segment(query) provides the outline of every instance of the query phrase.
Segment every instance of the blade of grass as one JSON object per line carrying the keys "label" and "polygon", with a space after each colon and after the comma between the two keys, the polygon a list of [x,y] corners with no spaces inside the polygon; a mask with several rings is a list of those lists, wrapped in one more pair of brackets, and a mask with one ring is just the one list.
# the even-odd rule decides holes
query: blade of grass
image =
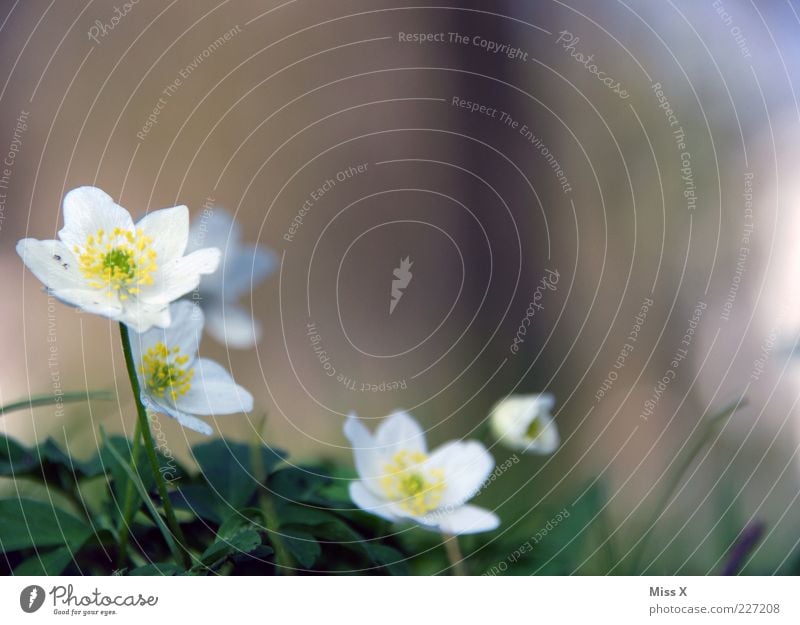
{"label": "blade of grass", "polygon": [[103,390],[97,391],[82,391],[66,392],[59,396],[51,395],[38,395],[22,400],[17,401],[0,407],[0,416],[11,412],[28,408],[34,408],[62,403],[73,403],[87,401],[94,399],[104,401],[113,401],[116,397],[111,391]]}
{"label": "blade of grass", "polygon": [[662,496],[658,503],[653,509],[653,516],[647,525],[644,533],[640,539],[632,560],[631,574],[635,575],[638,569],[647,547],[647,542],[654,529],[656,524],[662,515],[689,468],[702,450],[706,446],[718,427],[740,408],[746,404],[746,400],[742,397],[729,404],[717,413],[708,419],[700,435],[695,442],[687,451],[677,465],[677,470],[672,473]]}
{"label": "blade of grass", "polygon": [[101,435],[104,445],[123,469],[141,497],[162,534],[176,562],[183,563],[183,554],[176,544],[172,533],[162,518],[151,499],[139,477],[131,468],[127,462],[117,450],[109,442],[105,430],[101,427]]}

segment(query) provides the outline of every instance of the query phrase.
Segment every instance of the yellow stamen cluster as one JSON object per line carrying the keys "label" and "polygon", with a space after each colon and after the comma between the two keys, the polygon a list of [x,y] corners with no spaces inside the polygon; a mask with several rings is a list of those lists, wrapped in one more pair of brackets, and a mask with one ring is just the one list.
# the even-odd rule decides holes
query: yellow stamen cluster
{"label": "yellow stamen cluster", "polygon": [[526,432],[526,436],[532,440],[536,440],[543,432],[543,428],[541,423],[539,419],[534,419],[527,428]]}
{"label": "yellow stamen cluster", "polygon": [[140,292],[140,287],[153,284],[153,274],[157,268],[155,250],[151,248],[152,238],[145,235],[141,229],[133,231],[116,227],[109,234],[100,228],[95,235],[89,235],[83,247],[76,245],[74,251],[78,259],[80,269],[92,288],[106,290],[109,297],[118,292],[121,301]]}
{"label": "yellow stamen cluster", "polygon": [[186,368],[189,357],[180,353],[180,347],[168,348],[163,342],[159,342],[154,346],[149,348],[142,358],[142,363],[140,370],[149,393],[159,398],[163,398],[168,395],[173,401],[185,394],[191,389],[191,381],[194,375],[194,368]]}
{"label": "yellow stamen cluster", "polygon": [[438,469],[423,468],[422,464],[428,459],[424,453],[403,450],[394,455],[391,462],[384,467],[387,475],[381,479],[381,487],[388,498],[398,503],[401,508],[416,516],[422,516],[436,509],[441,501],[445,488],[444,470]]}

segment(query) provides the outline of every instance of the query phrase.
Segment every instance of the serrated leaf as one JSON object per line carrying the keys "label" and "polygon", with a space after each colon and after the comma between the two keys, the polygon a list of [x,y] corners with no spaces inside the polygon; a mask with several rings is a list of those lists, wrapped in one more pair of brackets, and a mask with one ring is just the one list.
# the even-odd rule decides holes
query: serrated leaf
{"label": "serrated leaf", "polygon": [[42,547],[68,545],[77,550],[88,538],[93,533],[88,524],[65,512],[46,503],[24,499],[0,499],[0,550],[11,551],[35,546]]}

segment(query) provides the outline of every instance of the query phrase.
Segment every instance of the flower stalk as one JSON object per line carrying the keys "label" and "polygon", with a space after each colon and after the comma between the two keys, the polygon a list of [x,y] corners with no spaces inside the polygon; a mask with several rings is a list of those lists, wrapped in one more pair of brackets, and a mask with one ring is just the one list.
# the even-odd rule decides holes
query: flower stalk
{"label": "flower stalk", "polygon": [[458,537],[454,535],[443,533],[443,541],[449,562],[450,562],[453,575],[458,576],[463,576],[467,574],[464,559],[458,541]]}
{"label": "flower stalk", "polygon": [[138,428],[141,432],[145,450],[162,503],[167,524],[177,543],[181,554],[180,564],[187,568],[191,565],[191,559],[188,553],[184,536],[175,516],[174,510],[169,499],[165,481],[159,469],[159,465],[145,407],[142,402],[140,385],[132,353],[128,327],[120,322],[120,331],[127,370],[136,405],[138,418]]}

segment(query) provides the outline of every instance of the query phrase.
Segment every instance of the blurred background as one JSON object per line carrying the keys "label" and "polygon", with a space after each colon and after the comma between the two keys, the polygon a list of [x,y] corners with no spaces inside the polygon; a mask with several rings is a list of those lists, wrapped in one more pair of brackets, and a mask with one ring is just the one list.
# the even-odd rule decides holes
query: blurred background
{"label": "blurred background", "polygon": [[[225,364],[257,400],[253,414],[214,418],[214,429],[231,438],[252,438],[266,415],[265,438],[301,458],[351,458],[340,428],[348,411],[373,420],[404,407],[425,425],[432,445],[452,438],[483,437],[489,408],[510,393],[552,392],[563,445],[552,457],[524,457],[479,498],[511,525],[533,519],[542,506],[568,506],[591,484],[604,489],[603,522],[624,556],[664,489],[678,458],[701,432],[703,420],[743,396],[747,401],[708,442],[658,524],[649,558],[655,572],[716,573],[742,528],[764,522],[766,534],[744,570],[756,573],[786,572],[800,536],[798,493],[798,364],[792,354],[800,327],[798,280],[798,55],[800,18],[790,1],[449,2],[204,0],[47,2],[3,0],[0,12],[0,156],[0,273],[5,294],[0,300],[0,404],[54,390],[116,389],[119,401],[43,408],[1,417],[0,429],[29,442],[51,435],[70,449],[93,450],[98,426],[130,434],[135,420],[115,324],[53,302],[14,252],[20,237],[54,238],[62,223],[59,204],[69,188],[98,185],[138,217],[153,209],[185,203],[196,220],[207,210],[226,208],[241,223],[244,241],[269,247],[280,261],[278,269],[241,302],[263,326],[262,340],[251,350],[229,349],[207,336],[201,352]],[[172,453],[185,459],[197,435],[162,420]],[[413,276],[391,312],[393,272],[406,257]],[[514,454],[488,441],[499,464]]]}

